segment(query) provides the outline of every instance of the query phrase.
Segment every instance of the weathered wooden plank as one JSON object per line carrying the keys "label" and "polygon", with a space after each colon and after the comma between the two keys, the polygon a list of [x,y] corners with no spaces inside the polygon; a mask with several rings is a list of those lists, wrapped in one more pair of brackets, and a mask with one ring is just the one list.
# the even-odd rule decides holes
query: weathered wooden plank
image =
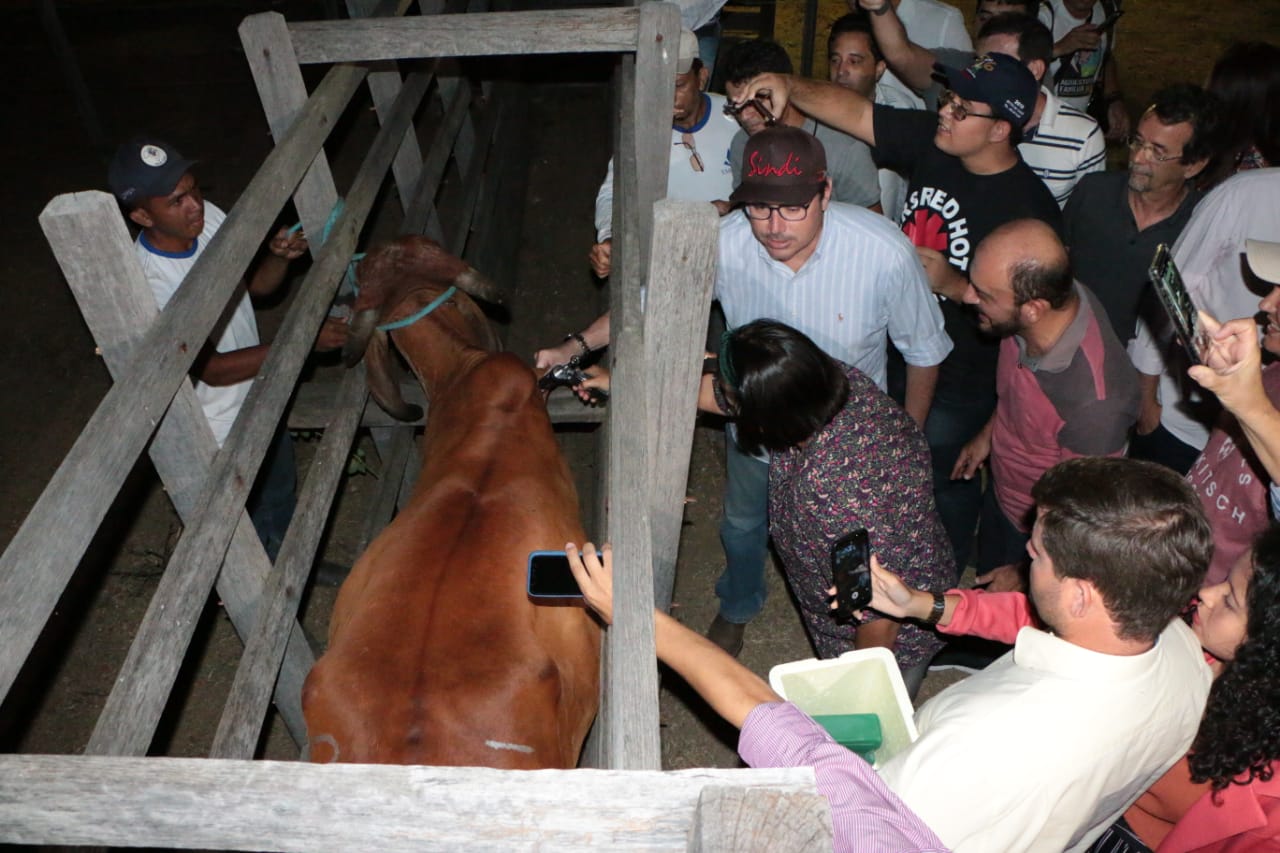
{"label": "weathered wooden plank", "polygon": [[[314,381],[299,385],[289,416],[288,426],[292,429],[323,429],[332,413],[338,382]],[[578,424],[601,423],[606,419],[607,408],[586,406],[567,389],[559,389],[552,392],[547,404],[548,412],[553,424]],[[424,408],[424,417],[410,423],[394,420],[371,400],[366,404],[361,425],[367,427],[423,426],[429,405],[418,383],[412,380],[400,381],[401,394],[406,402]]]}
{"label": "weathered wooden plank", "polygon": [[383,429],[389,435],[379,448],[381,462],[377,492],[366,513],[355,549],[356,554],[363,554],[369,544],[385,527],[393,517],[403,482],[404,470],[414,443],[415,431],[413,427]]}
{"label": "weathered wooden plank", "polygon": [[461,85],[454,79],[437,74],[437,78],[444,109],[444,114],[434,135],[424,162],[420,179],[402,226],[405,233],[424,234],[439,242],[444,243],[444,231],[434,204],[448,161],[462,127],[470,121],[469,112],[471,93],[469,85]]}
{"label": "weathered wooden plank", "polygon": [[[238,30],[244,51],[272,135],[278,145],[309,99],[284,17],[277,13],[262,13],[245,17]],[[309,239],[311,255],[316,258],[321,247],[324,228],[339,197],[325,151],[321,149],[317,152],[293,195],[294,204]],[[360,69],[361,79],[367,74],[367,69]]]}
{"label": "weathered wooden plank", "polygon": [[[458,184],[462,190],[460,202],[457,206],[457,217],[448,246],[452,254],[460,257],[464,255],[480,200],[490,180],[494,177],[493,173],[486,174],[486,167],[489,162],[495,133],[500,126],[503,105],[490,102],[474,130],[474,148],[464,167],[459,160],[461,179]],[[464,122],[462,130],[467,130],[469,123]]]}
{"label": "weathered wooden plank", "polygon": [[636,9],[584,9],[367,19],[352,21],[308,21],[288,25],[297,58],[302,64],[369,61],[391,59],[599,52],[629,52],[635,50],[638,15]]}
{"label": "weathered wooden plank", "polygon": [[[0,622],[0,697],[5,696],[89,541],[199,351],[193,343],[205,340],[286,198],[322,144],[340,109],[362,78],[361,70],[342,67],[330,72],[288,136],[271,153],[158,321],[139,343],[115,385],[108,392],[0,559],[0,600],[7,610]],[[46,210],[72,202],[75,194],[56,198]]]}
{"label": "weathered wooden plank", "polygon": [[700,793],[688,848],[691,853],[711,853],[752,850],[774,853],[808,853],[819,850],[831,850],[833,843],[833,829],[828,800],[816,791],[806,794],[759,788],[715,784],[704,787]]}
{"label": "weathered wooden plank", "polygon": [[[422,158],[415,127],[411,124],[392,164],[392,168],[403,211],[407,210],[421,174]],[[384,119],[393,104],[402,82],[400,72],[393,62],[387,62],[385,68],[381,66],[371,68],[367,81],[371,97],[380,120]],[[351,19],[400,15],[405,9],[397,9],[394,0],[347,0],[346,6]]]}
{"label": "weathered wooden plank", "polygon": [[259,739],[273,688],[283,659],[289,627],[293,624],[336,492],[345,469],[364,403],[368,395],[363,364],[347,372],[341,383],[336,410],[310,466],[292,520],[273,569],[263,584],[256,618],[249,636],[218,726],[210,753],[211,757],[253,759]]}
{"label": "weathered wooden plank", "polygon": [[[159,315],[154,296],[146,281],[114,199],[104,194],[87,194],[69,199],[67,204],[48,208],[40,220],[43,230],[113,377],[127,366],[127,353]],[[218,448],[190,383],[182,383],[151,444],[149,453],[177,513],[189,525],[200,509],[197,499]],[[259,592],[271,565],[247,515],[242,512],[218,582],[218,592],[239,635],[245,638],[253,625]],[[284,723],[300,747],[307,741],[300,703],[301,686],[315,659],[299,626],[285,626],[289,644],[275,697]]]}
{"label": "weathered wooden plank", "polygon": [[[816,794],[812,769],[692,770],[675,772],[559,771],[504,771],[476,768],[417,767],[155,758],[146,759],[0,755],[0,842],[24,844],[97,844],[197,849],[294,851],[345,853],[352,850],[423,851],[542,849],[685,850],[700,792],[709,785],[770,791],[809,803]],[[737,850],[761,849],[744,840]]]}
{"label": "weathered wooden plank", "polygon": [[701,365],[715,273],[719,219],[714,206],[701,202],[663,200],[654,205],[654,219],[645,312],[652,321],[646,323],[644,343],[648,381],[649,439],[652,480],[650,523],[652,527],[655,606],[665,611],[670,607],[685,500]]}
{"label": "weathered wooden plank", "polygon": [[[130,649],[122,673],[109,696],[86,751],[90,754],[141,754],[147,749],[222,554],[226,551],[231,529],[227,519],[234,507],[242,506],[258,467],[264,450],[343,273],[402,134],[427,85],[425,74],[410,75],[388,122],[382,126],[355,178],[343,212],[302,285],[300,291],[218,458],[201,497],[204,510],[196,524],[182,533],[169,565],[182,567],[180,572],[166,571]],[[218,243],[213,241],[202,260]]]}
{"label": "weathered wooden plank", "polygon": [[647,409],[649,373],[645,360],[645,320],[641,291],[647,268],[654,202],[665,194],[669,119],[680,25],[678,9],[670,3],[642,3],[632,86],[624,86],[619,148],[615,158],[614,252],[624,249],[611,284],[611,356],[616,388],[610,403],[609,496],[608,534],[615,548],[615,619],[607,635],[609,650],[602,735],[609,768],[644,769],[660,767],[657,709],[657,675],[654,663],[652,545],[650,522],[650,468]]}

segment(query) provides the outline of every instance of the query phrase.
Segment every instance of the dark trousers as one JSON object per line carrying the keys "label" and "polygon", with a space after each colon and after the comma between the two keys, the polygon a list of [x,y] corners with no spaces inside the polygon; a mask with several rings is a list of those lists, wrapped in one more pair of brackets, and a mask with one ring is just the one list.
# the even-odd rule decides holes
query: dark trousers
{"label": "dark trousers", "polygon": [[247,503],[247,508],[256,532],[271,560],[276,559],[296,506],[296,465],[291,438],[287,429],[282,425],[278,430],[264,460]]}
{"label": "dark trousers", "polygon": [[1200,455],[1200,450],[1180,440],[1162,425],[1158,425],[1156,429],[1147,435],[1134,435],[1131,440],[1128,454],[1130,458],[1154,462],[1166,466],[1184,477]]}

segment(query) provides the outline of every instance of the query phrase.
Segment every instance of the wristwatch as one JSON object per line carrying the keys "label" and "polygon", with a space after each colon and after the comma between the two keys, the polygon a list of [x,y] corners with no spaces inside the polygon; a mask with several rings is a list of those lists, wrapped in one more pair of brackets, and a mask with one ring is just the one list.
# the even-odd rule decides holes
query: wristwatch
{"label": "wristwatch", "polygon": [[945,609],[945,594],[935,592],[932,593],[933,599],[931,610],[927,617],[923,621],[924,625],[932,626],[936,626],[943,614]]}

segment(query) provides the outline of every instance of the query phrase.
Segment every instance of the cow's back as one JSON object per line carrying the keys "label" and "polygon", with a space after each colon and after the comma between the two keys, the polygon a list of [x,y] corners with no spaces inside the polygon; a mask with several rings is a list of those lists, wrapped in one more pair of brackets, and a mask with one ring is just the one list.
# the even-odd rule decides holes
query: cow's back
{"label": "cow's back", "polygon": [[493,355],[432,399],[424,448],[424,464],[415,491],[397,517],[369,547],[340,591],[331,622],[329,648],[309,676],[303,696],[314,760],[533,767],[572,767],[596,708],[600,630],[581,607],[533,605],[524,590],[527,553],[583,541],[576,493],[530,370],[511,355]]}

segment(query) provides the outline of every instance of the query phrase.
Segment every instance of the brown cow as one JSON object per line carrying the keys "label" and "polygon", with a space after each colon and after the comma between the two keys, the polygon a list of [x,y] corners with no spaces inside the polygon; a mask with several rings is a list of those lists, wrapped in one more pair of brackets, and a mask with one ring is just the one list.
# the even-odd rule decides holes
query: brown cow
{"label": "brown cow", "polygon": [[597,707],[600,630],[581,606],[535,606],[526,596],[525,575],[528,552],[584,541],[575,488],[557,445],[533,372],[513,355],[495,352],[498,344],[485,317],[468,297],[459,291],[430,314],[401,329],[385,332],[373,327],[413,315],[453,284],[492,298],[489,284],[470,267],[426,238],[404,237],[370,252],[358,269],[360,291],[346,356],[351,364],[368,341],[366,361],[372,395],[389,413],[407,420],[421,416],[416,407],[405,405],[392,375],[388,334],[419,377],[430,403],[422,469],[409,502],[360,558],[341,589],[332,615],[328,648],[307,678],[303,698],[312,761],[468,765],[514,768],[573,767]]}

